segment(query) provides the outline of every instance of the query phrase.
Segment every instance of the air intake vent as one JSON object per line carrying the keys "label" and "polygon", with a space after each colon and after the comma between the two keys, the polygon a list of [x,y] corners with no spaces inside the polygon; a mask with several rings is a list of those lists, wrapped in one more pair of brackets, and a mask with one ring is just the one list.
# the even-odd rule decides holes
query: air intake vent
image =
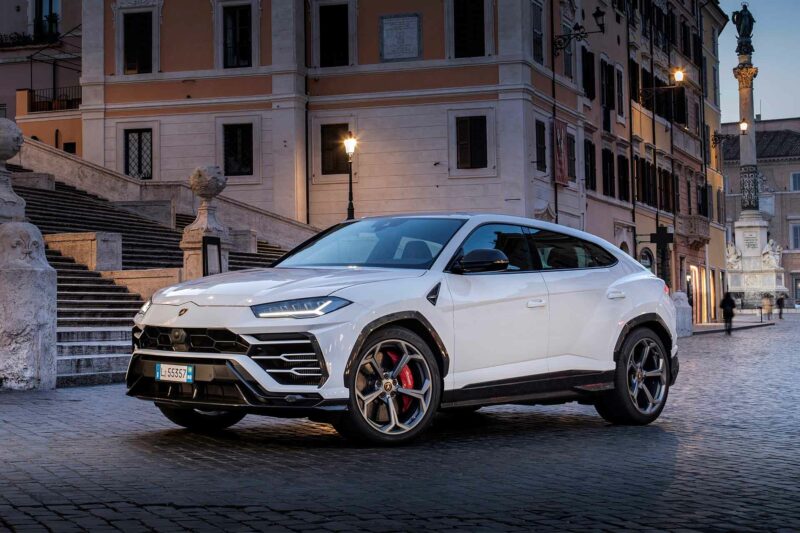
{"label": "air intake vent", "polygon": [[277,382],[286,385],[310,385],[321,386],[327,377],[327,373],[321,351],[314,337],[306,334],[258,334],[252,336],[254,340],[248,354],[255,361]]}

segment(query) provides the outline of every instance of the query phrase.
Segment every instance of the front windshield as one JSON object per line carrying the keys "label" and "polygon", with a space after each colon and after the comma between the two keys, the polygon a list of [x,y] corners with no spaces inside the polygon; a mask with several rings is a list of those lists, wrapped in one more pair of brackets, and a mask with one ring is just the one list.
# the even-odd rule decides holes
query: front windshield
{"label": "front windshield", "polygon": [[291,253],[275,266],[288,268],[309,267],[367,267],[429,269],[443,248],[466,220],[451,218],[420,218],[400,217],[367,219],[343,225],[317,240]]}

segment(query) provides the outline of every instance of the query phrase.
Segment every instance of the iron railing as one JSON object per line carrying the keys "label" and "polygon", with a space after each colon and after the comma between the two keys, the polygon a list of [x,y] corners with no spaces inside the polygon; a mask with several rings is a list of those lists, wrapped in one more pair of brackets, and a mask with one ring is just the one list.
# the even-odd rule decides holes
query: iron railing
{"label": "iron railing", "polygon": [[28,91],[28,112],[42,112],[78,109],[81,104],[82,98],[81,86],[66,87],[31,90]]}

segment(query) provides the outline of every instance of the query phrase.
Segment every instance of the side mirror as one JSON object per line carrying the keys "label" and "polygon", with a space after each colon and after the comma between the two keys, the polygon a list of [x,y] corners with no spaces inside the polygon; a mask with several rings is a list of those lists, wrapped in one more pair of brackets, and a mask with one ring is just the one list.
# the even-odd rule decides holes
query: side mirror
{"label": "side mirror", "polygon": [[452,271],[460,274],[465,273],[502,271],[507,269],[509,265],[509,261],[506,255],[502,251],[495,249],[476,249],[461,257],[455,264]]}

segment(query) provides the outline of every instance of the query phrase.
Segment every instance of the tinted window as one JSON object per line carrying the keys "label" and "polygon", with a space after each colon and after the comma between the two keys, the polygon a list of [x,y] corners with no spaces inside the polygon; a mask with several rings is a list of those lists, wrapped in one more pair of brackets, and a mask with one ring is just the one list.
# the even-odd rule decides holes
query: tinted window
{"label": "tinted window", "polygon": [[615,257],[598,245],[570,236],[550,231],[531,228],[529,236],[531,247],[536,251],[543,270],[605,267],[613,265],[616,261]]}
{"label": "tinted window", "polygon": [[437,218],[407,218],[399,217],[368,219],[343,225],[320,238],[292,252],[276,266],[283,267],[306,267],[353,266],[372,267],[428,269],[446,244],[463,224],[465,220]]}
{"label": "tinted window", "polygon": [[523,270],[528,271],[533,269],[527,240],[522,228],[518,226],[503,224],[488,224],[478,228],[466,239],[461,248],[461,254],[465,255],[476,249],[499,249],[509,258],[509,265],[508,270],[517,271]]}

